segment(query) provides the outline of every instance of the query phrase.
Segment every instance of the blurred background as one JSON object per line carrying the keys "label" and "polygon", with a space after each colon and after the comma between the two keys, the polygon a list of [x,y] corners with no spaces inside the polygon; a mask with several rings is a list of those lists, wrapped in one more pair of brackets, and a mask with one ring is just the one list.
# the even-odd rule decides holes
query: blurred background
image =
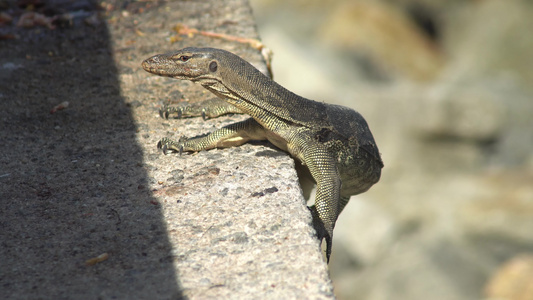
{"label": "blurred background", "polygon": [[262,41],[274,52],[273,67],[274,79],[293,92],[311,99],[349,106],[361,112],[368,122],[378,144],[385,164],[381,181],[366,193],[353,197],[337,223],[330,271],[338,299],[533,299],[533,2],[525,0],[329,0],[251,0]]}

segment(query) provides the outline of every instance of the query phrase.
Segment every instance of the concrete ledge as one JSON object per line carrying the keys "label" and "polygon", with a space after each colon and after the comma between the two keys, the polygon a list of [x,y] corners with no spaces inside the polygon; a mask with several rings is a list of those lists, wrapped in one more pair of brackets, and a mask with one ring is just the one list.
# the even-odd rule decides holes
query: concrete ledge
{"label": "concrete ledge", "polygon": [[[206,46],[222,48],[237,53],[258,66],[264,65],[259,51],[244,44],[199,35],[174,37],[175,43],[170,43],[174,26],[180,23],[203,30],[251,38],[257,38],[249,4],[245,0],[210,1],[136,2],[125,5],[120,1],[108,1],[105,13],[106,25],[74,23],[74,28],[58,31],[41,29],[42,41],[32,31],[11,27],[23,37],[4,43],[0,67],[9,62],[21,68],[0,85],[2,132],[0,187],[4,203],[1,210],[0,286],[9,299],[41,298],[160,299],[198,298],[241,299],[333,298],[332,286],[310,222],[310,217],[301,194],[292,158],[265,143],[249,144],[236,148],[209,151],[191,155],[164,155],[155,148],[160,137],[195,136],[245,118],[233,116],[204,121],[200,118],[180,120],[162,120],[157,111],[166,99],[198,101],[212,97],[210,93],[192,83],[152,76],[141,69],[140,62],[151,55],[189,46]],[[69,101],[68,107],[51,115],[49,109],[64,101]]]}
{"label": "concrete ledge", "polygon": [[[243,116],[226,117],[205,121],[200,118],[163,121],[151,110],[140,108],[133,111],[136,121],[147,126],[139,134],[148,133],[149,137],[140,140],[145,154],[149,177],[156,179],[151,188],[161,207],[173,249],[172,256],[185,295],[218,298],[323,298],[332,297],[332,288],[310,222],[310,217],[299,187],[293,161],[289,156],[266,144],[246,145],[236,148],[209,151],[191,155],[161,155],[154,146],[158,139],[164,136],[178,137],[182,135],[192,136],[209,132],[224,125],[247,118]],[[147,20],[157,20],[154,24],[144,23],[139,28],[157,26],[162,15],[190,26],[198,26],[202,30],[257,39],[253,19],[247,1],[213,1],[207,5],[188,2],[168,4],[153,11],[146,12]],[[133,84],[150,91],[144,100],[132,93],[131,97],[157,105],[166,95],[148,97],[149,93],[171,93],[179,90],[190,102],[214,97],[199,86],[182,81],[152,76],[138,69]],[[259,51],[243,44],[195,35],[184,38],[172,46],[163,37],[150,42],[155,50],[142,53],[144,57],[188,46],[207,46],[227,49],[245,57],[257,66],[265,68]],[[128,88],[124,86],[125,95],[129,97]],[[197,11],[188,11],[196,7]]]}

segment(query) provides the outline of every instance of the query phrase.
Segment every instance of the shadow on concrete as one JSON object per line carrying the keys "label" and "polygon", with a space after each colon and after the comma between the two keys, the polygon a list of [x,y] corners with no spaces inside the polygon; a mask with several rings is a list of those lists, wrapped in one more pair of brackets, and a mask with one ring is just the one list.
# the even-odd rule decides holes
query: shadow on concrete
{"label": "shadow on concrete", "polygon": [[[17,28],[13,24],[2,29],[5,38],[7,32],[12,31],[19,38],[0,40],[0,286],[1,294],[9,299],[25,298],[30,299],[107,299],[111,298],[132,299],[178,299],[183,297],[173,268],[171,249],[159,205],[151,198],[141,150],[136,141],[136,127],[132,119],[129,108],[122,99],[107,28],[104,23],[89,25],[75,19],[72,27],[52,30],[39,26],[28,29]],[[107,253],[108,259],[89,266],[86,261]],[[51,109],[68,100],[68,108],[50,114]],[[87,2],[93,9],[97,6],[93,3]]]}

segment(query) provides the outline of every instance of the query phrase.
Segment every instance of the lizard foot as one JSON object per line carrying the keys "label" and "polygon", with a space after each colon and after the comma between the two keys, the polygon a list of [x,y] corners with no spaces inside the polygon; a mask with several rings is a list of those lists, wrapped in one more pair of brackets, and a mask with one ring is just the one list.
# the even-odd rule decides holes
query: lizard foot
{"label": "lizard foot", "polygon": [[175,106],[171,106],[167,104],[160,108],[159,113],[160,117],[164,119],[168,119],[170,114],[177,114],[176,119],[186,118],[191,117],[201,116],[204,121],[210,118],[214,115],[216,116],[216,112],[211,112],[208,108],[202,107],[198,105],[191,105],[182,103],[182,104]]}
{"label": "lizard foot", "polygon": [[177,152],[181,155],[183,151],[184,146],[183,143],[188,139],[185,137],[181,137],[177,142],[172,140],[168,138],[162,138],[157,144],[157,148],[162,150],[165,155],[169,153],[170,152]]}
{"label": "lizard foot", "polygon": [[184,107],[178,106],[169,106],[165,104],[159,111],[160,116],[164,119],[168,119],[170,114],[175,113],[177,113],[177,118],[180,119],[182,118]]}
{"label": "lizard foot", "polygon": [[314,206],[310,207],[309,206],[313,220],[313,226],[316,232],[316,236],[320,243],[319,242],[320,245],[325,238],[326,241],[326,255],[327,263],[329,263],[332,247],[332,229],[330,233],[326,228],[323,222],[319,217],[317,212]]}

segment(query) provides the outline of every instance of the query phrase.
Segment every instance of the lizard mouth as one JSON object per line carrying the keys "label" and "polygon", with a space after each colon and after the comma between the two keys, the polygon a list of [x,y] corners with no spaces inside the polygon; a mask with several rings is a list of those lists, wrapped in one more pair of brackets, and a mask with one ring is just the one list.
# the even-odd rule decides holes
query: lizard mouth
{"label": "lizard mouth", "polygon": [[144,60],[141,65],[144,70],[150,73],[157,75],[170,77],[170,71],[165,68],[161,68],[161,64],[157,59],[151,58]]}
{"label": "lizard mouth", "polygon": [[157,75],[169,77],[174,77],[170,75],[175,73],[176,72],[171,72],[168,67],[169,63],[158,55],[151,57],[143,61],[141,65],[144,70],[150,73]]}
{"label": "lizard mouth", "polygon": [[168,63],[157,56],[154,56],[143,61],[141,65],[144,70],[150,73],[161,76],[170,77],[178,79],[185,79],[193,81],[196,81],[198,77],[201,77],[200,70],[195,68],[186,67],[180,66],[182,67],[175,66],[173,62]]}
{"label": "lizard mouth", "polygon": [[144,60],[141,65],[144,70],[150,73],[152,73],[158,75],[165,75],[167,72],[159,68],[155,67],[155,63],[152,58],[150,58],[145,60]]}

